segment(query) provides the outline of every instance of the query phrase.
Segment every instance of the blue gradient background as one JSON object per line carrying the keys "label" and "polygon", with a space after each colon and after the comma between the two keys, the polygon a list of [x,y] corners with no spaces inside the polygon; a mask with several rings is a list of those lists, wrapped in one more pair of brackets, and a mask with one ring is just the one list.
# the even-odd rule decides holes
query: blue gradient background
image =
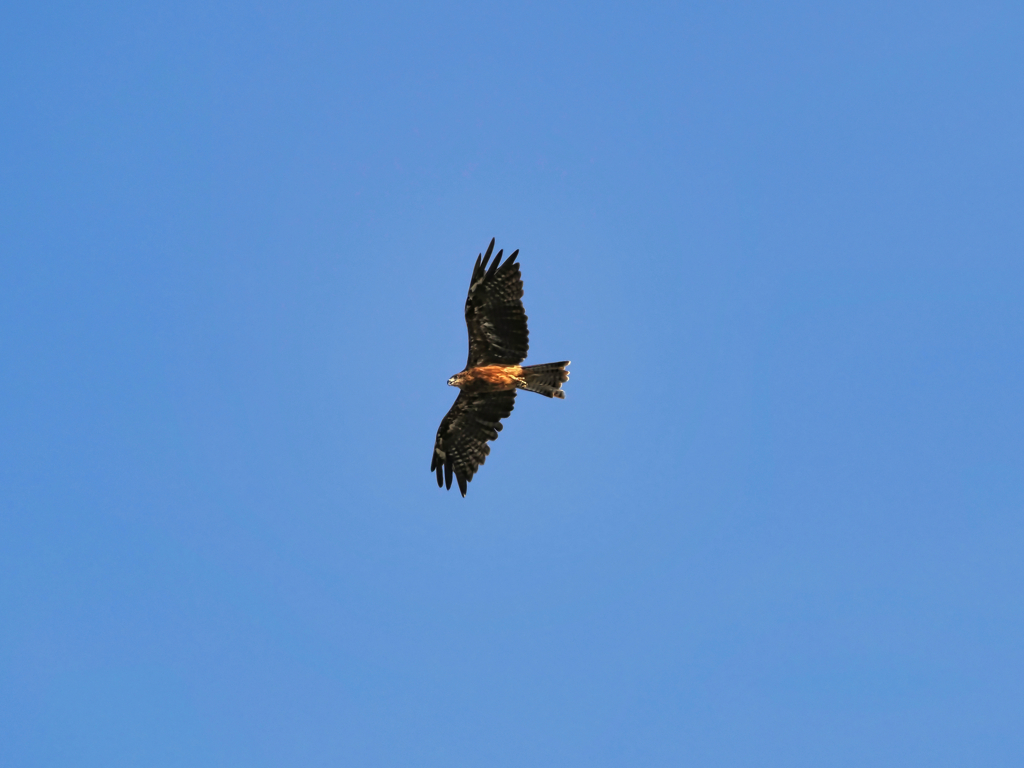
{"label": "blue gradient background", "polygon": [[[13,766],[1012,766],[1024,764],[1024,301],[1024,8],[1017,2],[568,4],[140,3],[5,4],[0,22],[0,763]],[[494,235],[506,252],[520,248],[534,362],[573,359],[565,403],[524,394],[465,499],[438,490],[428,469],[434,431],[456,394],[444,384],[465,362],[464,298],[474,257]]]}

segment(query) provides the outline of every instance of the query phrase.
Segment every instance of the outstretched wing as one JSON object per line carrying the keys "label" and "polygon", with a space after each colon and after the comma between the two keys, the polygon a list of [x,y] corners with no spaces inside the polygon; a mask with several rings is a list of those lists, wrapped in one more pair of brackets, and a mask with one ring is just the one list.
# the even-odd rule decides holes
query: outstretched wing
{"label": "outstretched wing", "polygon": [[444,485],[450,489],[454,472],[462,497],[466,495],[467,485],[490,451],[487,441],[496,439],[502,428],[500,420],[510,415],[514,407],[515,390],[470,394],[464,391],[460,393],[455,402],[441,423],[436,436],[430,471],[436,472],[438,487]]}
{"label": "outstretched wing", "polygon": [[518,254],[518,249],[501,265],[502,251],[498,252],[493,263],[488,266],[495,242],[493,238],[484,256],[477,256],[465,307],[465,314],[469,337],[469,354],[466,369],[489,364],[517,364],[525,359],[529,347],[528,338],[527,318],[522,304],[523,288],[519,265],[515,260]]}

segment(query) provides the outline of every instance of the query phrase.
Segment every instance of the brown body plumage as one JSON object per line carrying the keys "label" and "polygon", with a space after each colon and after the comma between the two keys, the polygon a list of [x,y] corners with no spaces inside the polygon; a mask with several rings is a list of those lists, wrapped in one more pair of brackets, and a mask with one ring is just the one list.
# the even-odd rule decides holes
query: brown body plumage
{"label": "brown body plumage", "polygon": [[493,238],[485,255],[477,257],[466,302],[465,313],[469,337],[469,356],[465,369],[448,380],[448,384],[460,388],[460,394],[439,427],[432,456],[431,471],[436,472],[438,485],[450,488],[454,476],[464,497],[469,482],[490,451],[487,442],[495,439],[502,428],[500,421],[512,412],[517,388],[532,391],[550,397],[565,399],[560,386],[568,380],[567,361],[531,366],[521,366],[529,348],[527,320],[521,301],[523,290],[516,251],[502,264],[500,251],[488,268],[494,245]]}
{"label": "brown body plumage", "polygon": [[526,383],[522,377],[523,373],[523,368],[519,366],[486,365],[465,370],[453,376],[450,383],[464,391],[477,392],[510,390]]}

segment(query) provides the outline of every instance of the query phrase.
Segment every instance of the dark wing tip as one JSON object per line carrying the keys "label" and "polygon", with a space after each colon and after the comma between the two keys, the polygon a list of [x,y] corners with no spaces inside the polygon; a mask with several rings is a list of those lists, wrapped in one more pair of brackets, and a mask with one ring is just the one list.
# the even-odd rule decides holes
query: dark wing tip
{"label": "dark wing tip", "polygon": [[461,474],[457,474],[456,477],[458,483],[459,489],[463,498],[466,496],[467,488],[467,481],[465,477]]}
{"label": "dark wing tip", "polygon": [[486,268],[492,254],[495,243],[495,238],[492,238],[481,261],[480,262],[478,256],[478,261],[484,269]]}
{"label": "dark wing tip", "polygon": [[519,249],[517,249],[505,260],[505,267],[507,268],[514,262],[517,257],[519,253]]}
{"label": "dark wing tip", "polygon": [[502,258],[503,250],[499,250],[495,257],[495,259],[487,271],[487,278],[490,279],[498,269]]}

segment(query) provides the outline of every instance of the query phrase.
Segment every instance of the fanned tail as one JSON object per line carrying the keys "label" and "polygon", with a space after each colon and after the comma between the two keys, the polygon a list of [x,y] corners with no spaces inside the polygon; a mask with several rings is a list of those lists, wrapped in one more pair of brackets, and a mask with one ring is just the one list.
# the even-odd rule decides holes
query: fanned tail
{"label": "fanned tail", "polygon": [[530,366],[522,366],[523,378],[526,384],[517,388],[538,393],[548,397],[553,397],[561,399],[565,399],[565,394],[561,389],[561,385],[569,379],[569,373],[566,369],[570,361],[559,362]]}

